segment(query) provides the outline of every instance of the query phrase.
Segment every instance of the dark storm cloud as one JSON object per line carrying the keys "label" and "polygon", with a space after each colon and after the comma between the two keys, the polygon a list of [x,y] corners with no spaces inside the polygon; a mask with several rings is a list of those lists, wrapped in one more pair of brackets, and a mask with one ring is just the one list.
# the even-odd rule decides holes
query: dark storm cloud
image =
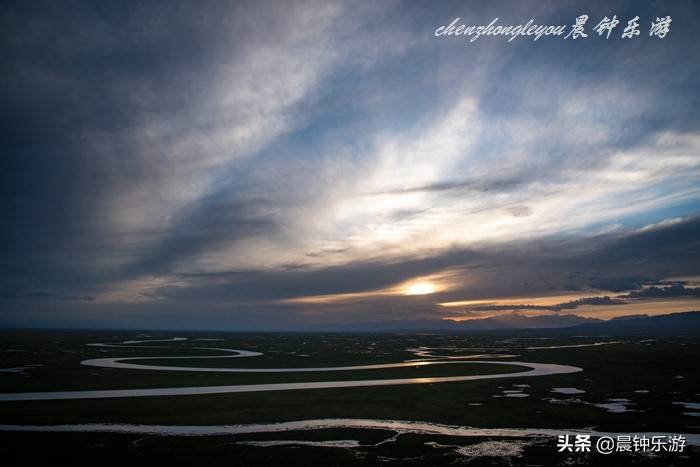
{"label": "dark storm cloud", "polygon": [[[168,2],[90,4],[85,2],[20,2],[4,4],[0,16],[3,39],[0,48],[6,66],[0,78],[0,132],[4,146],[0,176],[0,210],[9,227],[0,231],[3,282],[30,287],[101,287],[116,279],[160,271],[203,250],[261,232],[274,223],[244,198],[221,199],[220,190],[210,181],[225,174],[225,169],[212,173],[222,157],[234,159],[261,139],[254,126],[269,123],[274,112],[263,98],[247,105],[245,99],[256,97],[241,85],[241,95],[219,95],[221,67],[229,67],[243,79],[256,64],[246,62],[256,41],[261,48],[291,32],[286,16],[270,15],[269,7],[252,8],[249,4]],[[230,145],[218,143],[228,132],[244,135]],[[264,20],[271,34],[254,27]],[[299,8],[289,6],[288,17],[298,15]]]}
{"label": "dark storm cloud", "polygon": [[[210,45],[204,46],[205,25],[185,20],[191,14],[184,8],[170,8],[162,4],[107,4],[91,6],[78,3],[18,2],[4,7],[0,19],[3,31],[2,52],[7,67],[0,78],[4,90],[0,100],[0,112],[3,149],[1,191],[2,212],[12,229],[2,229],[0,244],[4,263],[32,265],[33,274],[46,280],[59,279],[50,272],[69,265],[73,249],[101,250],[114,247],[105,237],[110,234],[108,205],[115,193],[132,189],[159,172],[159,168],[151,166],[135,143],[131,130],[149,115],[176,111],[206,86],[206,75],[195,70],[206,65],[212,49]],[[166,22],[172,29],[167,36],[158,32]],[[109,151],[100,150],[101,142],[108,140]],[[37,263],[48,263],[46,269],[40,271]]]}
{"label": "dark storm cloud", "polygon": [[261,200],[242,201],[234,200],[209,200],[192,210],[181,214],[172,222],[173,226],[157,238],[152,248],[143,252],[138,261],[129,265],[127,272],[136,275],[147,273],[167,272],[179,263],[185,261],[222,244],[230,244],[241,238],[247,238],[260,234],[269,234],[277,228],[274,219],[263,215],[264,207],[267,203]]}

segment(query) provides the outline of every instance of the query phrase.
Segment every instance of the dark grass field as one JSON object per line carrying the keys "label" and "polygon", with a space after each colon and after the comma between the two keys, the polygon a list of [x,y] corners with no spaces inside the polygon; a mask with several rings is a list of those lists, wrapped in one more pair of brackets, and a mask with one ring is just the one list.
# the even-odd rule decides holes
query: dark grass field
{"label": "dark grass field", "polygon": [[[580,429],[587,428],[616,432],[700,433],[700,418],[677,402],[700,402],[700,380],[696,370],[700,355],[700,337],[693,335],[651,336],[641,335],[573,335],[559,331],[480,333],[453,335],[429,334],[416,335],[148,333],[151,339],[185,336],[187,341],[138,344],[176,347],[172,349],[87,347],[85,343],[139,339],[138,333],[64,332],[3,332],[0,368],[31,367],[18,373],[0,372],[1,392],[213,385],[272,382],[338,380],[512,372],[514,367],[465,364],[327,373],[271,374],[226,374],[106,369],[81,366],[80,361],[90,358],[130,356],[213,355],[217,353],[191,350],[195,346],[264,351],[264,356],[232,359],[147,360],[139,363],[197,366],[300,367],[351,365],[396,362],[417,357],[409,349],[432,347],[434,355],[515,354],[514,360],[575,365],[585,370],[572,374],[405,386],[331,389],[192,396],[0,403],[0,424],[120,423],[182,425],[246,424],[327,418],[355,418],[409,420],[476,427]],[[376,465],[380,463],[414,465],[556,465],[618,465],[623,462],[641,465],[694,465],[699,456],[696,450],[662,455],[611,456],[557,453],[552,439],[527,440],[519,457],[464,456],[454,449],[485,440],[402,433],[395,441],[374,445],[393,433],[367,430],[320,430],[305,432],[203,437],[182,437],[73,433],[1,433],[3,459],[19,459],[17,465],[44,465],[53,459],[68,459],[75,465],[171,464],[242,465]],[[306,446],[249,446],[238,441],[269,439],[353,439],[364,445],[354,449]],[[628,399],[627,412],[617,414],[595,405],[619,398]],[[588,347],[529,349],[616,341],[620,343]],[[554,387],[576,388],[586,393],[571,395],[552,393]],[[521,390],[527,397],[503,397],[508,390]]]}

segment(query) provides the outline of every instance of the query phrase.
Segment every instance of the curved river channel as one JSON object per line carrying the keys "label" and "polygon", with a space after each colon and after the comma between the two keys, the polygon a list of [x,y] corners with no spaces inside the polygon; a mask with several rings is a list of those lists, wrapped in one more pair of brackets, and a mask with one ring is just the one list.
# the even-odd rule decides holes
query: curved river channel
{"label": "curved river channel", "polygon": [[[504,357],[509,355],[479,355],[463,356],[464,360],[416,360],[393,363],[350,366],[298,368],[237,368],[215,367],[192,367],[153,365],[138,363],[126,363],[133,361],[175,359],[202,359],[255,357],[263,354],[257,352],[242,350],[202,347],[194,349],[226,352],[228,355],[208,356],[184,356],[109,358],[90,359],[82,361],[83,365],[95,367],[158,371],[212,372],[225,373],[278,373],[351,371],[465,363],[478,364],[522,366],[530,371],[511,372],[492,374],[434,377],[395,378],[387,379],[326,381],[207,386],[135,389],[63,391],[13,393],[0,393],[0,401],[58,400],[193,395],[312,389],[363,387],[442,383],[518,377],[529,377],[572,373],[582,371],[582,368],[565,365],[510,361],[475,360],[475,358],[491,358]],[[126,341],[120,344],[110,344],[98,343],[89,345],[99,347],[132,348],[171,348],[160,346],[144,346],[132,345],[150,341]],[[180,341],[184,338],[174,338],[167,341]]]}

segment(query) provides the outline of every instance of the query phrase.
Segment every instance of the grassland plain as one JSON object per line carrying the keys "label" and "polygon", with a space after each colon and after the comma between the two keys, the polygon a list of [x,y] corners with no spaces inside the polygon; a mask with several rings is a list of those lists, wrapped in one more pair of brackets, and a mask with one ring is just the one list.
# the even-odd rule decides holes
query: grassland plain
{"label": "grassland plain", "polygon": [[[418,358],[416,353],[449,357],[478,354],[511,354],[521,361],[575,365],[585,370],[572,374],[391,387],[329,389],[219,395],[59,401],[3,402],[0,406],[0,424],[123,423],[179,425],[208,425],[258,423],[327,418],[358,418],[425,421],[463,426],[503,428],[526,427],[570,429],[590,427],[613,432],[667,432],[700,433],[698,419],[683,403],[698,403],[700,383],[696,370],[700,349],[697,336],[594,335],[578,336],[555,331],[457,334],[292,334],[150,333],[146,336],[130,332],[36,332],[12,331],[3,333],[0,369],[21,368],[13,372],[0,372],[1,392],[208,385],[497,373],[507,370],[501,366],[462,364],[332,373],[262,374],[228,374],[106,369],[81,366],[80,361],[90,358],[147,356],[212,355],[216,352],[191,349],[202,346],[263,351],[260,357],[240,359],[147,360],[150,364],[257,367],[309,367],[386,363]],[[154,466],[168,458],[177,463],[204,459],[213,466],[221,459],[238,459],[237,465],[259,464],[304,465],[304,460],[313,459],[314,465],[374,465],[380,457],[425,465],[447,465],[451,462],[491,463],[545,460],[556,453],[552,440],[526,441],[521,457],[462,456],[453,448],[484,440],[404,433],[391,443],[374,444],[393,435],[385,432],[364,430],[322,430],[305,432],[187,438],[96,433],[1,433],[4,459],[28,455],[38,464],[55,456],[66,459],[80,452],[81,461],[137,461]],[[276,439],[312,440],[320,438],[333,440],[348,439],[367,445],[352,449],[321,446],[256,446],[237,443],[241,441]],[[188,337],[182,341],[139,344],[163,348],[93,348],[87,343],[175,337]],[[633,462],[652,465],[683,464],[685,458],[698,460],[693,450],[679,456],[636,456]],[[553,462],[615,463],[613,458],[579,457],[554,456]],[[610,399],[624,399],[623,412],[610,412]],[[570,395],[552,392],[556,388],[573,388],[586,392]]]}

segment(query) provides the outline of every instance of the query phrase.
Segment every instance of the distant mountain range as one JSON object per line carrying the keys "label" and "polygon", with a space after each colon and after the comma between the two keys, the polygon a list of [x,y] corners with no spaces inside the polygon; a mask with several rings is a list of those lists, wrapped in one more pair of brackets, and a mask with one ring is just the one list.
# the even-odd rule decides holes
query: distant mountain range
{"label": "distant mountain range", "polygon": [[686,312],[655,316],[641,315],[633,315],[615,318],[607,321],[591,318],[586,318],[575,315],[554,314],[528,317],[517,313],[509,313],[488,318],[457,321],[446,319],[411,319],[331,325],[318,330],[349,332],[389,332],[412,331],[465,331],[490,330],[535,329],[573,328],[584,330],[631,330],[638,329],[661,330],[679,330],[700,331],[700,311]]}
{"label": "distant mountain range", "polygon": [[700,311],[690,311],[656,316],[640,315],[620,317],[607,321],[595,323],[586,323],[575,327],[576,330],[613,332],[622,331],[651,331],[655,333],[683,331],[685,333],[700,333]]}

